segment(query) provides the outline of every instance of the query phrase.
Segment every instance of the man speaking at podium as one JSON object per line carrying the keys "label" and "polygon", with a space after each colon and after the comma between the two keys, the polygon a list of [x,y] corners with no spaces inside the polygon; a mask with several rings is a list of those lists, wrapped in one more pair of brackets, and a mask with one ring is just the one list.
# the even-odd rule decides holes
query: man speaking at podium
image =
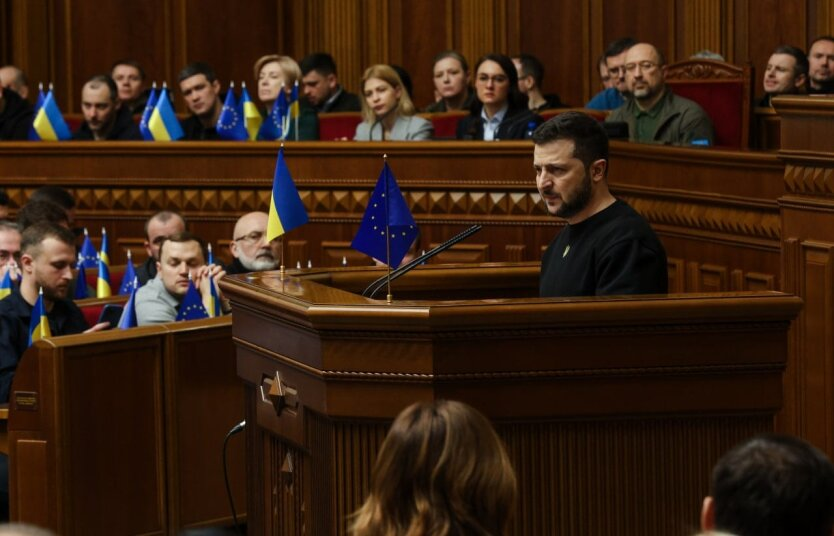
{"label": "man speaking at podium", "polygon": [[543,256],[540,279],[540,296],[552,297],[645,294],[662,294],[668,291],[667,263],[665,250],[646,220],[627,204],[610,193],[607,182],[608,162],[608,137],[598,121],[582,113],[568,112],[557,116],[541,125],[533,134],[534,154],[537,187],[549,213],[566,220],[568,224],[551,243]]}

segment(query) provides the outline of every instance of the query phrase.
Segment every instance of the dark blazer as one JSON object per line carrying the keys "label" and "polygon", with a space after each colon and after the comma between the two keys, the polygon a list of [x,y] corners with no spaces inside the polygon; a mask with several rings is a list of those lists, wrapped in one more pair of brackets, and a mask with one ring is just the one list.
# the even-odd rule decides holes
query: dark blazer
{"label": "dark blazer", "polygon": [[361,111],[361,103],[358,95],[348,92],[340,87],[341,91],[333,102],[328,104],[326,102],[321,108],[316,111],[319,113],[342,112],[350,112]]}
{"label": "dark blazer", "polygon": [[7,103],[4,109],[0,116],[0,140],[27,140],[29,129],[34,118],[33,109],[30,103],[24,99],[11,89],[5,88],[3,91],[3,99]]}
{"label": "dark blazer", "polygon": [[[516,140],[525,139],[528,131],[534,129],[543,122],[542,118],[528,109],[511,107],[500,124],[496,132],[496,140]],[[463,118],[459,121],[456,134],[457,139],[464,140],[483,140],[484,130],[480,106],[474,111],[470,115]]]}
{"label": "dark blazer", "polygon": [[[134,122],[130,110],[127,106],[122,106],[116,113],[116,117],[114,125],[107,137],[106,140],[135,141],[142,141],[143,137],[138,127]],[[78,141],[94,141],[94,136],[86,121],[80,125],[77,131],[73,134],[72,139]]]}

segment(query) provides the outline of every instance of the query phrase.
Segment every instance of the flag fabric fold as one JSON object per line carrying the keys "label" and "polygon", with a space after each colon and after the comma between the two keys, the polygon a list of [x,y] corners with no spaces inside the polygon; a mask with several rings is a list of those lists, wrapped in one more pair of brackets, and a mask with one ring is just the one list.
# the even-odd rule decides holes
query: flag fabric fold
{"label": "flag fabric fold", "polygon": [[13,290],[13,285],[11,277],[11,273],[8,269],[0,282],[0,300],[1,300],[9,296]]}
{"label": "flag fabric fold", "polygon": [[71,139],[71,133],[55,100],[52,90],[49,90],[38,112],[34,117],[33,127],[41,141],[61,141]]}
{"label": "flag fabric fold", "polygon": [[169,99],[167,87],[163,86],[158,96],[156,105],[148,122],[149,128],[155,141],[174,141],[183,137],[184,133]]}
{"label": "flag fabric fold", "polygon": [[127,295],[132,293],[137,287],[138,280],[136,274],[134,265],[132,261],[132,256],[130,250],[128,250],[127,257],[127,261],[125,270],[118,293],[120,295]]}
{"label": "flag fabric fold", "polygon": [[134,275],[134,280],[130,281],[132,289],[128,300],[126,303],[119,321],[118,326],[119,329],[127,329],[138,326],[138,324],[135,307],[135,301],[136,291],[138,287],[138,280]]}
{"label": "flag fabric fold", "polygon": [[39,84],[39,91],[37,99],[33,111],[33,123],[30,127],[28,135],[28,139],[31,141],[40,141],[41,139],[34,125],[34,121],[43,105],[45,99],[45,95],[43,89],[43,84]]}
{"label": "flag fabric fold", "polygon": [[86,275],[83,259],[81,254],[79,253],[77,268],[76,282],[75,286],[74,299],[84,299],[89,297],[89,292],[87,284]]}
{"label": "flag fabric fold", "polygon": [[145,107],[143,111],[139,127],[145,141],[153,141],[154,138],[149,126],[149,122],[157,102],[158,94],[155,81],[152,87]]}
{"label": "flag fabric fold", "polygon": [[288,106],[286,94],[283,83],[268,117],[264,121],[259,135],[259,139],[271,141],[285,139],[289,125]]}
{"label": "flag fabric fold", "polygon": [[222,316],[221,302],[219,296],[219,292],[213,278],[210,278],[210,306],[208,312],[210,317],[217,317]]}
{"label": "flag fabric fold", "polygon": [[98,254],[89,236],[88,230],[85,227],[84,232],[85,237],[79,254],[79,258],[85,268],[96,268],[98,264]]}
{"label": "flag fabric fold", "polygon": [[[358,231],[352,243],[351,247],[368,255],[394,268],[398,267],[419,233],[417,226],[387,162],[386,161],[370,199]],[[386,226],[389,232],[386,238]]]}
{"label": "flag fabric fold", "polygon": [[31,313],[29,329],[29,338],[28,345],[30,346],[38,340],[51,337],[51,332],[43,302],[43,294],[41,289],[38,297]]}
{"label": "flag fabric fold", "polygon": [[243,118],[239,110],[234,93],[234,87],[232,83],[227,92],[225,101],[216,124],[216,130],[219,137],[224,140],[231,141],[242,141],[247,140],[249,135],[246,129]]}
{"label": "flag fabric fold", "polygon": [[109,251],[109,244],[106,231],[104,227],[102,227],[102,234],[101,245],[99,253],[101,259],[108,267],[110,266]]}
{"label": "flag fabric fold", "polygon": [[103,258],[99,257],[98,264],[98,272],[96,290],[96,297],[101,298],[110,297],[112,293],[110,282],[109,269]]}
{"label": "flag fabric fold", "polygon": [[307,223],[308,217],[306,210],[290,174],[284,158],[283,147],[278,154],[270,203],[266,240],[268,242],[301,225]]}
{"label": "flag fabric fold", "polygon": [[193,282],[190,279],[188,288],[184,298],[180,305],[176,321],[187,320],[193,320],[205,318],[209,316],[202,302],[202,298],[200,293],[196,288]]}
{"label": "flag fabric fold", "polygon": [[252,101],[244,82],[242,85],[241,99],[240,99],[245,128],[248,134],[250,140],[256,140],[259,132],[263,123],[263,119],[255,104]]}

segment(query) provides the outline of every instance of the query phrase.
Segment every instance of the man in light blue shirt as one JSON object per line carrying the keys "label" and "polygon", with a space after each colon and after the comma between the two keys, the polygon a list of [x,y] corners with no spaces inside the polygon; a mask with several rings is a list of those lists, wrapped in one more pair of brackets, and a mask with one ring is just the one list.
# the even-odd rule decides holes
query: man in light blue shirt
{"label": "man in light blue shirt", "polygon": [[604,53],[605,61],[612,86],[599,92],[586,104],[584,108],[599,110],[613,110],[624,104],[628,91],[625,79],[625,58],[628,51],[636,42],[633,38],[625,37],[612,42]]}

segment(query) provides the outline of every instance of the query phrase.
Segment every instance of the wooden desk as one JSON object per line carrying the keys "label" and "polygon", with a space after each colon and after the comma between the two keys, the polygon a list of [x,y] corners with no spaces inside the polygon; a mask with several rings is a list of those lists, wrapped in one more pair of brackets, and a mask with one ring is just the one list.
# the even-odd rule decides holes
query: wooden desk
{"label": "wooden desk", "polygon": [[[238,358],[238,373],[246,385],[249,534],[345,534],[347,516],[359,506],[368,488],[370,471],[389,422],[402,409],[416,400],[457,399],[473,405],[493,420],[508,449],[519,477],[520,497],[512,534],[687,534],[696,526],[700,501],[707,492],[710,467],[731,445],[755,433],[773,430],[773,418],[782,405],[781,377],[787,356],[787,329],[801,304],[797,298],[777,293],[708,294],[642,298],[554,299],[503,298],[506,289],[535,285],[535,265],[504,267],[421,267],[394,288],[395,299],[401,291],[410,298],[389,305],[348,292],[362,287],[383,272],[371,269],[320,271],[283,279],[276,273],[229,277],[220,284],[235,308],[233,332]],[[483,299],[436,301],[439,296],[457,297],[460,290]],[[268,393],[278,383],[286,396],[272,399]]]}

